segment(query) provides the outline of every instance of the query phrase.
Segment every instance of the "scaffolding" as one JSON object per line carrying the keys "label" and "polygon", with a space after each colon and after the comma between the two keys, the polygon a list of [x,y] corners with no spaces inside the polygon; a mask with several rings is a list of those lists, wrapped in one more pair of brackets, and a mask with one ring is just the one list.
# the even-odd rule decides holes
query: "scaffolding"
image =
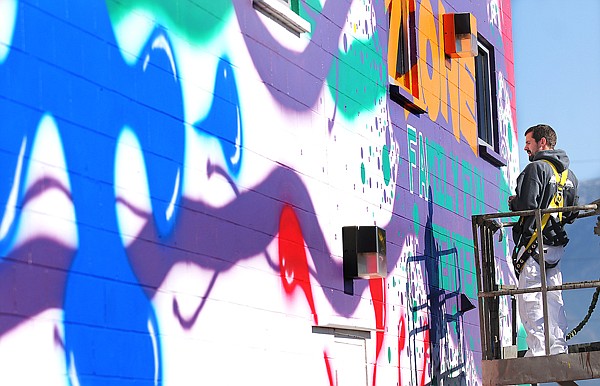
{"label": "scaffolding", "polygon": [[[547,291],[568,290],[600,287],[600,281],[587,281],[566,283],[556,286],[546,286],[546,264],[540,264],[541,278],[541,287],[519,289],[514,285],[506,285],[498,282],[496,278],[496,266],[497,260],[494,253],[494,235],[499,229],[513,226],[517,223],[509,220],[515,217],[535,216],[538,236],[542,234],[542,216],[547,213],[568,212],[579,212],[577,219],[600,214],[600,199],[590,204],[578,206],[476,215],[472,216],[472,225],[477,278],[482,358],[483,385],[500,385],[533,384],[549,382],[555,382],[562,385],[577,385],[574,381],[600,378],[600,342],[589,343],[569,346],[569,352],[564,354],[550,355],[549,340]],[[545,356],[523,357],[517,350],[516,295],[541,291],[544,322],[545,346]],[[509,315],[512,319],[512,343],[503,347],[500,326],[500,297],[509,297],[512,311]],[[544,261],[543,240],[539,237],[540,262]],[[600,216],[594,232],[600,236]]]}

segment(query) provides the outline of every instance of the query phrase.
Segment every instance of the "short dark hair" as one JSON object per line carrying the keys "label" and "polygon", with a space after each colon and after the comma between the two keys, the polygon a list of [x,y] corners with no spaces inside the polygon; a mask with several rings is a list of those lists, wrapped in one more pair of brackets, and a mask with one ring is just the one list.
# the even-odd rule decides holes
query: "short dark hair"
{"label": "short dark hair", "polygon": [[547,143],[549,148],[554,149],[557,142],[557,137],[556,133],[553,128],[548,125],[544,124],[539,124],[529,128],[525,133],[525,135],[532,132],[532,136],[535,141],[538,142],[543,138],[546,138]]}

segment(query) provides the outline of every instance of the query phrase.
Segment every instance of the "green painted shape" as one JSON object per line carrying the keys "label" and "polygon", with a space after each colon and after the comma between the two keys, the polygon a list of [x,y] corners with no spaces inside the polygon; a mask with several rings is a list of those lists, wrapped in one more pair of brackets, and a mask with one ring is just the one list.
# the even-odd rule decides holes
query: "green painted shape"
{"label": "green painted shape", "polygon": [[389,186],[390,181],[391,177],[391,164],[390,160],[389,149],[387,145],[383,145],[382,156],[382,170],[383,174],[384,182],[386,186]]}
{"label": "green painted shape", "polygon": [[408,156],[408,167],[409,189],[412,194],[414,191],[414,176],[413,167],[416,167],[417,159],[416,147],[417,141],[416,130],[411,126],[407,126],[407,134]]}
{"label": "green painted shape", "polygon": [[294,13],[295,12],[297,14],[301,13],[300,12],[299,4],[299,0],[291,0],[290,3],[290,7]]}
{"label": "green painted shape", "polygon": [[519,324],[518,332],[517,337],[517,349],[518,351],[527,350],[528,346],[526,340],[526,333],[522,324]]}
{"label": "green painted shape", "polygon": [[514,141],[513,134],[512,125],[509,121],[508,126],[508,136],[507,134],[508,140],[508,146],[509,152],[513,147],[513,139]]}
{"label": "green painted shape", "polygon": [[[477,298],[476,278],[475,273],[473,245],[472,238],[464,236],[440,225],[434,223],[432,226],[437,247],[441,250],[447,250],[452,248],[456,248],[457,254],[456,258],[452,253],[440,257],[440,284],[443,289],[451,292],[460,289],[462,293],[473,299]],[[444,275],[444,269],[448,271]]]}
{"label": "green painted shape", "polygon": [[376,29],[369,40],[354,40],[350,45],[347,52],[339,51],[337,62],[333,64],[327,77],[327,81],[332,98],[337,99],[337,111],[347,119],[352,120],[362,111],[374,111],[377,104],[385,98],[387,88],[387,70],[378,36],[379,32]]}
{"label": "green painted shape", "polygon": [[366,182],[366,171],[364,163],[361,163],[361,180],[364,185]]}
{"label": "green painted shape", "polygon": [[419,188],[419,193],[420,197],[428,197],[429,193],[428,191],[430,183],[429,182],[429,166],[427,158],[427,145],[428,141],[426,137],[420,135],[419,138]]}
{"label": "green painted shape", "polygon": [[432,182],[431,184],[433,196],[433,202],[438,205],[452,212],[456,213],[457,207],[455,204],[455,198],[456,190],[452,193],[450,190],[452,182],[449,178],[449,164],[452,165],[452,160],[446,153],[446,151],[442,145],[428,139],[427,144],[428,149],[427,154],[427,160],[432,178]]}
{"label": "green painted shape", "polygon": [[225,22],[233,12],[233,3],[227,0],[203,1],[198,3],[170,0],[106,0],[108,11],[113,23],[119,23],[133,12],[144,11],[155,17],[157,22],[169,28],[175,29],[186,39],[197,43],[208,41],[219,33]]}
{"label": "green painted shape", "polygon": [[509,212],[510,210],[508,206],[508,197],[513,194],[510,187],[508,180],[504,177],[504,173],[499,176],[499,181],[498,185],[500,197],[499,208],[499,212]]}
{"label": "green painted shape", "polygon": [[[292,4],[291,8],[300,16],[311,24],[313,32],[316,22],[311,15],[315,15],[322,14],[322,8],[321,4],[319,0],[304,0],[305,7],[300,6],[301,1],[297,0],[292,0]],[[293,3],[296,2],[297,6]],[[308,7],[309,11],[306,11]]]}
{"label": "green painted shape", "polygon": [[[449,292],[452,292],[458,289],[458,282],[456,270],[458,269],[457,265],[459,265],[458,256],[455,257],[452,253],[441,255],[439,260],[440,266],[440,282],[443,289]],[[448,249],[452,244],[450,244],[444,249]],[[451,243],[452,243],[452,240],[447,240]],[[452,261],[456,258],[457,261]]]}
{"label": "green painted shape", "polygon": [[480,214],[484,213],[484,205],[482,200],[485,196],[484,189],[483,178],[480,171],[473,165],[466,160],[462,160],[461,165],[461,171],[463,184],[462,188],[464,193],[463,198],[463,214],[465,217],[469,217],[473,214]]}
{"label": "green painted shape", "polygon": [[388,347],[388,363],[391,363],[391,347]]}
{"label": "green painted shape", "polygon": [[412,319],[413,323],[416,323],[417,321],[417,311],[418,307],[417,302],[416,300],[413,300],[412,311]]}

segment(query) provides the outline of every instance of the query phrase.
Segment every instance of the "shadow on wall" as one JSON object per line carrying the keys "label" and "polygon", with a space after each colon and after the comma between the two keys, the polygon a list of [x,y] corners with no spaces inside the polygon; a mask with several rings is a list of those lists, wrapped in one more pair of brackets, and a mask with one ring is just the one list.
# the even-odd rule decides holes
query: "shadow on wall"
{"label": "shadow on wall", "polygon": [[[417,362],[416,341],[423,340],[428,345],[430,358],[425,357],[424,369],[428,358],[430,362],[429,373],[431,378],[430,385],[467,385],[465,369],[466,362],[463,327],[463,313],[460,306],[461,290],[461,273],[459,265],[457,248],[453,247],[447,250],[441,250],[435,239],[433,224],[433,217],[434,213],[432,187],[428,189],[428,212],[425,227],[425,243],[423,255],[413,257],[408,260],[408,264],[419,264],[424,270],[427,282],[427,298],[419,305],[414,295],[414,286],[411,282],[409,274],[408,293],[410,312],[414,317],[409,317],[409,345],[412,374],[416,374],[421,365]],[[449,269],[455,269],[456,289],[449,291],[443,287],[452,286],[442,282],[442,276],[450,276]],[[414,320],[417,311],[425,311],[429,320]],[[425,385],[425,371],[421,376],[420,385]],[[452,342],[456,342],[457,346],[452,348]],[[454,358],[458,358],[458,362],[452,363]]]}

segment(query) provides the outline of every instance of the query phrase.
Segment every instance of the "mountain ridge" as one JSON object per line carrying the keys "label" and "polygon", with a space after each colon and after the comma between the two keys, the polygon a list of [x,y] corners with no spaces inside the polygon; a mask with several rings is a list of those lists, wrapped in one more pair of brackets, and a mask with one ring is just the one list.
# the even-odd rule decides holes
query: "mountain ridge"
{"label": "mountain ridge", "polygon": [[[573,224],[567,225],[566,229],[570,240],[565,250],[565,254],[561,262],[564,283],[580,281],[600,280],[600,236],[594,234],[594,228],[598,220],[598,216],[577,219]],[[585,316],[589,308],[594,289],[563,290],[563,294],[569,330],[575,327]],[[600,310],[596,309],[584,329],[569,342],[569,344],[600,341]],[[588,204],[600,198],[600,178],[580,181],[578,191],[580,205]]]}

